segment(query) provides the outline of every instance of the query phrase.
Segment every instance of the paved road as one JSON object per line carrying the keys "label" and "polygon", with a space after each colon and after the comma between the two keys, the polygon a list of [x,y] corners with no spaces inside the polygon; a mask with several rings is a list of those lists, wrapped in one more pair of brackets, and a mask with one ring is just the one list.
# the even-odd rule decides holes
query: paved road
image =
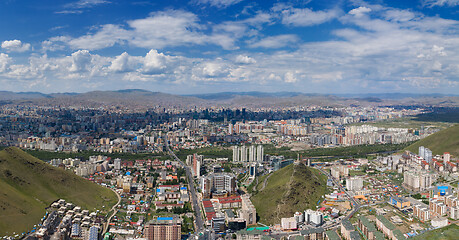
{"label": "paved road", "polygon": [[[363,206],[358,203],[354,198],[349,195],[349,194],[339,182],[332,176],[326,171],[319,167],[314,167],[330,178],[333,182],[340,190],[341,191],[345,193],[349,200],[349,201],[353,203],[353,205],[354,209],[345,217],[340,221],[347,219],[348,220]],[[337,226],[341,223],[339,221],[338,223],[327,226],[327,229],[336,227]]]}
{"label": "paved road", "polygon": [[191,172],[190,168],[177,157],[174,152],[170,149],[169,144],[167,137],[166,138],[166,147],[169,154],[182,165],[183,168],[185,169],[188,180],[189,185],[189,189],[192,199],[193,208],[195,213],[195,217],[196,231],[194,232],[200,232],[204,230],[203,214],[198,199],[194,182],[194,179],[191,173]]}
{"label": "paved road", "polygon": [[119,192],[117,192],[111,188],[110,189],[117,195],[118,198],[118,202],[114,205],[110,211],[112,211],[113,209],[113,211],[112,215],[108,218],[106,224],[102,233],[103,236],[107,231],[109,226],[110,221],[114,217],[118,210],[116,208],[120,203],[121,202],[121,198],[119,194],[117,193]]}

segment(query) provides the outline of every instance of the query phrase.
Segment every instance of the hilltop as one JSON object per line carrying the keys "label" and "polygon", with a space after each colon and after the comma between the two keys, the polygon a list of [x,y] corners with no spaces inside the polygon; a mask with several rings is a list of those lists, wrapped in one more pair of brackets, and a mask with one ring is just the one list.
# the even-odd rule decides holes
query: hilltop
{"label": "hilltop", "polygon": [[442,154],[445,152],[449,152],[456,157],[459,157],[459,124],[454,125],[454,126],[444,129],[425,138],[409,146],[405,149],[415,153],[418,153],[419,146],[424,146],[428,148],[435,154]]}
{"label": "hilltop", "polygon": [[266,176],[261,178],[257,187],[257,193],[253,195],[251,199],[257,210],[261,223],[270,224],[280,223],[281,218],[286,217],[292,217],[296,211],[303,211],[309,208],[315,209],[317,203],[326,191],[326,176],[322,175],[318,170],[307,167],[303,164],[290,164],[290,165],[268,175],[268,179],[266,185],[263,183]]}
{"label": "hilltop", "polygon": [[54,167],[28,154],[17,148],[12,147],[0,151],[0,237],[6,234],[21,233],[30,230],[34,224],[38,223],[45,213],[45,208],[49,206],[52,202],[61,198],[80,206],[84,209],[92,210],[96,209],[108,209],[116,203],[116,195],[109,189],[100,186],[77,176],[71,172]]}

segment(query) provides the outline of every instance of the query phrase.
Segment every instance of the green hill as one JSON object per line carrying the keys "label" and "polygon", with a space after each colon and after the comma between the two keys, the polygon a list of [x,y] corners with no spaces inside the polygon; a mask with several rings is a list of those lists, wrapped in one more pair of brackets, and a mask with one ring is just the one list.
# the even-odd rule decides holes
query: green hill
{"label": "green hill", "polygon": [[326,183],[327,177],[315,169],[307,167],[302,164],[297,165],[292,164],[275,172],[270,175],[265,186],[263,182],[264,178],[261,179],[257,187],[258,192],[253,195],[251,199],[257,210],[261,223],[270,224],[280,223],[281,218],[286,217],[292,217],[296,211],[303,211],[309,208],[314,209],[318,201],[325,193],[327,188]]}
{"label": "green hill", "polygon": [[61,198],[80,206],[85,209],[92,210],[95,208],[100,209],[108,209],[116,203],[117,197],[111,190],[88,181],[68,171],[54,167],[28,154],[17,148],[6,148],[0,152],[0,236],[9,235],[14,232],[19,233],[30,231],[34,224],[38,223],[45,213],[45,208],[49,206],[52,202]]}
{"label": "green hill", "polygon": [[455,224],[451,224],[445,227],[426,232],[413,238],[413,240],[426,240],[424,239],[433,240],[453,240],[458,239],[459,231],[459,227]]}
{"label": "green hill", "polygon": [[405,149],[415,153],[418,153],[419,146],[424,146],[428,148],[435,154],[442,154],[445,152],[449,152],[456,157],[459,157],[459,124],[454,125],[454,126],[444,129],[421,140],[413,144]]}

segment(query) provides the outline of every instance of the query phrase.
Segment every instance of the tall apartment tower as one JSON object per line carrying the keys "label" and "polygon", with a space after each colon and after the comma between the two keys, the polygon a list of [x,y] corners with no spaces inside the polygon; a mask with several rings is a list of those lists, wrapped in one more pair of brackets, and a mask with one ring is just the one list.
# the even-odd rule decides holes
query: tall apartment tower
{"label": "tall apartment tower", "polygon": [[240,147],[241,152],[240,153],[240,161],[243,162],[247,162],[247,149],[245,145],[244,145]]}
{"label": "tall apartment tower", "polygon": [[237,162],[241,161],[240,156],[240,148],[237,146],[233,146],[233,162]]}
{"label": "tall apartment tower", "polygon": [[255,145],[251,145],[249,149],[249,162],[255,162],[256,158],[256,149]]}
{"label": "tall apartment tower", "polygon": [[263,145],[258,145],[257,148],[257,162],[263,162],[264,156],[264,150]]}
{"label": "tall apartment tower", "polygon": [[181,222],[179,217],[175,216],[176,217],[160,217],[147,223],[145,227],[144,232],[146,240],[181,240]]}

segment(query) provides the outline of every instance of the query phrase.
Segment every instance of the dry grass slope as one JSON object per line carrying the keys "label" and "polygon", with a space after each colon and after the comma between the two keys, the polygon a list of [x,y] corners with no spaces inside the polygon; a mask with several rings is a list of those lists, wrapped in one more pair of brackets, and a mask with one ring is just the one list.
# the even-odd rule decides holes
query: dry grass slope
{"label": "dry grass slope", "polygon": [[[270,224],[280,223],[280,219],[284,217],[291,217],[297,211],[303,211],[309,208],[315,209],[316,204],[320,198],[326,191],[326,177],[315,169],[309,168],[302,164],[298,165],[292,164],[271,174],[264,189],[253,195],[251,199],[257,210],[261,223]],[[262,189],[258,185],[256,189]],[[259,181],[259,185],[264,183]]]}
{"label": "dry grass slope", "polygon": [[454,126],[444,129],[421,140],[417,142],[405,149],[415,153],[418,153],[419,146],[423,146],[427,147],[432,150],[433,154],[442,154],[445,152],[449,152],[456,157],[459,157],[459,124],[454,125]]}
{"label": "dry grass slope", "polygon": [[26,232],[31,229],[33,225],[38,223],[40,219],[45,213],[45,209],[54,201],[61,198],[90,210],[95,208],[100,209],[108,209],[116,203],[116,195],[110,190],[88,181],[65,170],[53,167],[17,148],[6,148],[0,152],[0,236],[7,234]]}

